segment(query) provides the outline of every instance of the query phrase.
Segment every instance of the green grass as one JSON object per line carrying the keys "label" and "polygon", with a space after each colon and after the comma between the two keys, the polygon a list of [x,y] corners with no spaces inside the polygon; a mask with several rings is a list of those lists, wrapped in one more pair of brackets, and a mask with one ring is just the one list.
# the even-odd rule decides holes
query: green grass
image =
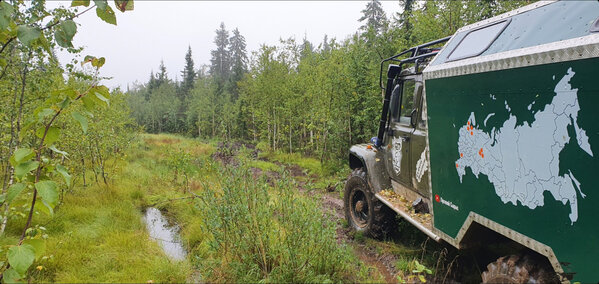
{"label": "green grass", "polygon": [[258,160],[252,160],[247,163],[248,168],[249,167],[258,168],[262,170],[263,171],[272,171],[279,172],[281,169],[281,167],[273,163],[268,161]]}
{"label": "green grass", "polygon": [[51,258],[38,264],[43,266],[43,270],[32,273],[33,282],[145,282],[150,280],[157,282],[179,282],[186,281],[191,269],[187,262],[173,262],[164,253],[156,242],[151,241],[142,222],[141,211],[135,204],[134,194],[137,190],[130,181],[112,187],[102,186],[93,186],[78,190],[66,196],[63,204],[52,219],[39,220],[42,224],[46,222],[47,233],[49,237],[47,244],[47,251]]}
{"label": "green grass", "polygon": [[[240,169],[233,169],[212,160],[214,145],[172,135],[155,135],[143,134],[128,150],[124,161],[117,161],[117,170],[108,186],[95,184],[86,187],[78,186],[64,197],[64,201],[56,210],[54,217],[36,215],[32,223],[44,226],[48,235],[46,257],[34,263],[27,276],[30,282],[181,282],[196,281],[225,282],[239,281],[262,282],[363,282],[369,279],[380,279],[379,275],[372,275],[372,270],[358,260],[353,251],[346,245],[337,243],[334,223],[324,218],[320,208],[320,201],[298,193],[280,164],[298,165],[310,174],[323,175],[319,161],[296,154],[270,153],[267,161],[252,159],[242,153]],[[157,243],[150,239],[142,219],[142,211],[149,206],[160,209],[166,217],[179,225],[182,242],[188,253],[187,259],[177,262],[168,258]],[[25,218],[20,217],[10,221],[5,236],[0,239],[0,245],[11,245],[16,243]],[[250,171],[252,167],[280,173],[282,177],[270,184],[264,178],[254,179]],[[193,197],[190,191],[211,201],[207,203]],[[259,196],[249,194],[259,189],[266,195]],[[262,240],[260,247],[267,251],[256,251],[257,240]],[[228,231],[223,231],[222,222],[230,222]],[[224,219],[219,217],[232,212],[238,214]],[[221,244],[229,242],[230,246],[224,248]]]}
{"label": "green grass", "polygon": [[325,174],[321,165],[320,161],[314,158],[301,156],[299,153],[295,153],[271,152],[261,152],[259,155],[260,158],[264,158],[270,161],[276,161],[285,164],[292,164],[300,166],[302,168],[307,170],[309,174],[315,174],[320,176],[324,176]]}

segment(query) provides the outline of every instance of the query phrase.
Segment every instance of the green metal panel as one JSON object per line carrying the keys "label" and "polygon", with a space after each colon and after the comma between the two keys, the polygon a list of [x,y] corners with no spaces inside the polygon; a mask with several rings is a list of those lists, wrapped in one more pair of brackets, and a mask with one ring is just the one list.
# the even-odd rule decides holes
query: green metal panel
{"label": "green metal panel", "polygon": [[560,262],[571,263],[563,266],[565,272],[575,272],[575,281],[591,282],[599,280],[599,271],[595,268],[599,249],[599,185],[596,175],[599,168],[599,102],[599,58],[581,60],[437,79],[426,80],[426,86],[429,122],[432,193],[439,201],[433,203],[435,227],[454,238],[470,212],[474,212],[547,245],[552,248]]}

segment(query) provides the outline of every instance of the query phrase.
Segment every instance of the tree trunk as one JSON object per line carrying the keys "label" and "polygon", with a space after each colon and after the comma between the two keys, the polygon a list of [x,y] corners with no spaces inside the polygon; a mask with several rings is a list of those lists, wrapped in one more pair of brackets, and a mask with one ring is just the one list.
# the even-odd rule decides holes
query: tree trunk
{"label": "tree trunk", "polygon": [[[25,65],[21,77],[21,90],[19,98],[19,104],[18,111],[15,115],[14,111],[11,112],[11,137],[9,143],[9,148],[8,157],[12,156],[19,146],[19,135],[21,128],[22,113],[24,102],[24,96],[28,71],[27,65]],[[14,169],[7,161],[5,168],[5,173],[2,190],[2,194],[6,194],[7,190],[13,182],[13,175]],[[9,211],[9,204],[5,204],[0,227],[0,236],[4,233],[7,223]],[[15,88],[13,100],[13,106],[15,105],[19,89]],[[17,116],[16,127],[13,123],[15,116]],[[31,53],[29,53],[27,63],[31,57]]]}
{"label": "tree trunk", "polygon": [[252,124],[253,130],[253,141],[256,142],[257,138],[256,126],[255,119],[255,115],[252,111],[252,122],[253,126]]}
{"label": "tree trunk", "polygon": [[86,170],[84,158],[81,158],[82,166],[83,167],[82,172],[83,186],[85,187],[87,186],[86,181]]}

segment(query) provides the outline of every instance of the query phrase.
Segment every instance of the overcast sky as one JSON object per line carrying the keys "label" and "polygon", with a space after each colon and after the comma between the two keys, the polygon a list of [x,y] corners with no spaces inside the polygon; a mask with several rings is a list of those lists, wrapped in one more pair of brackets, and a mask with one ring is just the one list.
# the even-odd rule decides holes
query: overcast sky
{"label": "overcast sky", "polygon": [[[128,83],[144,83],[148,80],[150,71],[157,71],[161,59],[164,61],[169,77],[181,79],[180,72],[184,66],[184,57],[188,47],[191,46],[196,70],[202,64],[209,64],[211,50],[216,47],[213,42],[216,30],[223,21],[229,31],[237,27],[246,40],[248,52],[257,50],[261,44],[277,44],[280,38],[294,37],[299,41],[305,36],[317,46],[322,40],[325,34],[330,38],[344,39],[355,32],[361,24],[358,20],[367,3],[363,1],[188,1],[146,1],[136,0],[134,11],[125,13],[117,12],[117,27],[99,20],[92,9],[75,21],[81,24],[73,42],[75,46],[84,46],[85,50],[82,55],[105,56],[107,60],[102,70],[101,76],[114,77],[109,81],[103,81],[108,86],[126,88]],[[388,17],[399,10],[398,1],[382,1],[383,7]],[[58,55],[63,65],[69,62],[72,56],[65,52],[59,52]],[[59,5],[59,2],[49,2],[49,8]],[[70,6],[70,1],[61,3]]]}

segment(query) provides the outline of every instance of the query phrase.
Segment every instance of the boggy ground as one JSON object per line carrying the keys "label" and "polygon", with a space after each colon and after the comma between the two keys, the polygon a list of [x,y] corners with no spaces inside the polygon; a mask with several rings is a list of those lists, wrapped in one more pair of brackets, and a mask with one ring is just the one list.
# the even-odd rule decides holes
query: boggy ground
{"label": "boggy ground", "polygon": [[[27,277],[30,282],[327,282],[416,282],[420,281],[451,282],[455,279],[456,253],[434,243],[412,227],[400,223],[399,230],[384,240],[374,240],[353,232],[347,226],[343,212],[342,189],[350,169],[331,175],[323,174],[319,161],[296,154],[275,153],[258,150],[250,144],[234,143],[206,143],[170,135],[144,135],[129,150],[125,159],[116,163],[116,171],[110,176],[108,185],[97,184],[86,187],[78,185],[66,193],[54,217],[35,217],[34,222],[45,227],[48,234],[47,257],[35,262]],[[149,207],[160,209],[171,222],[178,224],[183,245],[188,251],[187,258],[181,261],[171,260],[149,236],[142,221],[142,212]],[[14,241],[22,220],[17,219],[9,224],[3,243]]]}
{"label": "boggy ground", "polygon": [[[431,281],[445,283],[455,283],[457,279],[469,279],[460,272],[457,266],[466,263],[460,259],[456,250],[449,246],[435,243],[422,233],[398,218],[398,228],[393,231],[389,231],[383,240],[375,240],[356,233],[348,227],[344,212],[343,192],[345,181],[349,173],[349,168],[332,175],[325,175],[318,170],[319,162],[313,159],[290,154],[260,152],[253,144],[235,143],[219,143],[212,157],[228,166],[237,166],[235,155],[244,147],[250,150],[254,167],[251,168],[254,178],[264,176],[271,184],[280,177],[280,170],[287,172],[295,179],[298,192],[313,199],[320,200],[320,208],[327,218],[336,224],[336,236],[338,244],[345,243],[352,247],[352,251],[369,270],[372,275],[377,275],[378,281],[383,281],[388,283],[417,282]],[[306,168],[298,165],[303,164]],[[466,265],[471,266],[471,262]]]}

